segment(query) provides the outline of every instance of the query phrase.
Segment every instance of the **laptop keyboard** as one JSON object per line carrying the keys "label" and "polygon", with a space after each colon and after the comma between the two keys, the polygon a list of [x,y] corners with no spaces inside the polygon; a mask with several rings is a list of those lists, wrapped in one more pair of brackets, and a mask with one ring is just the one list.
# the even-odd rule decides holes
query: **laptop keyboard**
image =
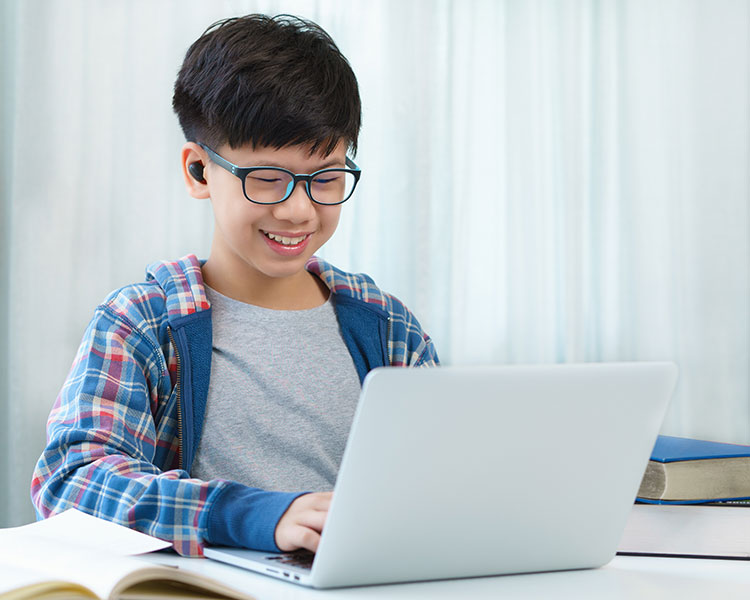
{"label": "laptop keyboard", "polygon": [[312,569],[312,565],[315,554],[308,551],[300,551],[296,552],[276,555],[270,555],[265,557],[266,560],[274,562],[281,565],[291,566],[308,570]]}

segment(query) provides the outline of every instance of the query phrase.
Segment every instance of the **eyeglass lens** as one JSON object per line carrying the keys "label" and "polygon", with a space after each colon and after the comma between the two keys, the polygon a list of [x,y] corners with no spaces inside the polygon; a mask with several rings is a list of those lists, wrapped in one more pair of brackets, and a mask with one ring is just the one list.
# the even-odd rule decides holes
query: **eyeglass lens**
{"label": "eyeglass lens", "polygon": [[[271,169],[254,170],[245,177],[245,192],[248,198],[255,202],[269,204],[279,202],[290,194],[293,183],[293,177],[287,172]],[[346,171],[333,169],[324,171],[316,175],[309,184],[309,193],[315,201],[322,204],[337,204],[342,202],[350,196],[356,183],[355,176]]]}

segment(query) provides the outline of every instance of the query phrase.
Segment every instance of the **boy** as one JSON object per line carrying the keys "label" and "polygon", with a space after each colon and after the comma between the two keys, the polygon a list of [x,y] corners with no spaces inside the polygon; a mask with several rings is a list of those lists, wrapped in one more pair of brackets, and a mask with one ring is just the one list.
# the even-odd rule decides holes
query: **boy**
{"label": "boy", "polygon": [[361,111],[356,77],[330,37],[315,24],[296,18],[253,15],[215,23],[189,48],[175,85],[173,104],[187,140],[181,151],[182,170],[190,196],[211,200],[216,223],[209,258],[203,263],[191,255],[177,261],[156,263],[147,269],[147,281],[114,291],[97,309],[48,421],[48,443],[36,467],[30,491],[40,518],[74,507],[170,541],[182,555],[200,556],[205,544],[229,545],[274,551],[317,548],[362,381],[369,370],[381,365],[428,366],[439,363],[433,344],[401,302],[379,290],[367,276],[343,272],[313,256],[335,231],[342,205],[353,193],[361,171],[346,154],[356,150]]}

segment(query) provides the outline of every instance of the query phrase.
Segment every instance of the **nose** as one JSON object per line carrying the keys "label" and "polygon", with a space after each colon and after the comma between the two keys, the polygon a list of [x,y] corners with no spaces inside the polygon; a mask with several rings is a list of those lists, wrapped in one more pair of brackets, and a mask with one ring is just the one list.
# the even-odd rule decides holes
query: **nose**
{"label": "nose", "polygon": [[289,197],[283,202],[274,206],[274,214],[275,218],[295,223],[303,223],[311,220],[315,214],[315,208],[312,201],[307,195],[304,181],[298,181]]}

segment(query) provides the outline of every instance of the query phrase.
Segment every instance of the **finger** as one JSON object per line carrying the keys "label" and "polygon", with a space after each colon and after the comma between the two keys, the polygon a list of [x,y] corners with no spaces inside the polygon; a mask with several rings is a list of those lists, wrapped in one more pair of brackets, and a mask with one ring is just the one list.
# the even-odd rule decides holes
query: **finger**
{"label": "finger", "polygon": [[314,530],[301,526],[294,526],[288,533],[289,542],[292,547],[286,550],[290,549],[294,550],[302,548],[316,553],[320,539],[320,534]]}
{"label": "finger", "polygon": [[308,495],[306,504],[308,508],[321,511],[328,511],[333,497],[333,492],[322,492]]}
{"label": "finger", "polygon": [[316,493],[309,493],[297,498],[292,506],[295,511],[304,511],[311,510],[328,512],[332,498],[331,494],[324,495]]}
{"label": "finger", "polygon": [[307,493],[295,499],[282,516],[277,525],[274,535],[277,546],[283,551],[290,551],[300,548],[312,549],[317,547],[318,539],[310,536],[308,532],[315,533],[318,537],[324,526],[330,504],[333,496],[332,491],[322,493]]}
{"label": "finger", "polygon": [[311,511],[305,511],[296,516],[296,524],[306,527],[318,532],[322,532],[327,516],[327,511],[309,510]]}

